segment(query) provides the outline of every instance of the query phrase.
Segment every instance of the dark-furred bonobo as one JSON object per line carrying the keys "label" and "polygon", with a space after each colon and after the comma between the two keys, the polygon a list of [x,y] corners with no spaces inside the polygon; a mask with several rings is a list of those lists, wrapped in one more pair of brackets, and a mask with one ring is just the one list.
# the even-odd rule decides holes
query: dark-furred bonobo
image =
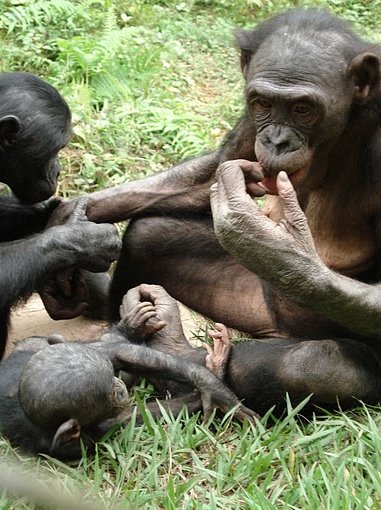
{"label": "dark-furred bonobo", "polygon": [[[123,319],[102,336],[98,342],[79,343],[67,342],[59,334],[48,337],[32,337],[19,342],[9,357],[0,363],[0,431],[13,444],[32,454],[43,453],[62,459],[78,458],[81,454],[81,442],[90,450],[106,431],[117,424],[123,424],[129,420],[133,411],[128,399],[128,393],[124,382],[113,375],[123,370],[125,381],[132,382],[139,376],[155,381],[158,390],[165,394],[169,386],[169,380],[178,381],[179,397],[161,402],[162,407],[176,415],[186,404],[191,412],[204,408],[207,417],[214,407],[226,411],[236,406],[234,413],[239,420],[252,419],[254,413],[240,404],[236,396],[210,371],[198,364],[140,345],[131,344],[129,340],[141,343],[165,326],[164,322],[156,319],[156,312],[152,312],[152,305],[142,306],[136,292],[132,291],[132,297],[125,302],[121,312]],[[154,415],[162,415],[156,402],[146,404]]]}
{"label": "dark-furred bonobo", "polygon": [[[357,36],[346,23],[319,9],[297,9],[276,16],[251,31],[239,31],[237,35],[245,84],[246,108],[244,114],[219,150],[181,164],[166,172],[108,190],[101,191],[90,196],[87,209],[89,219],[97,221],[114,221],[128,217],[152,215],[131,222],[124,239],[124,249],[115,272],[110,295],[112,319],[117,319],[119,305],[127,288],[143,282],[161,284],[177,299],[205,315],[257,337],[295,337],[317,339],[338,337],[381,340],[381,287],[375,283],[379,281],[381,189],[381,138],[380,47]],[[218,166],[222,175],[230,174],[229,191],[240,190],[243,171],[247,191],[253,196],[266,195],[262,214],[280,226],[284,225],[282,197],[277,195],[275,180],[282,168],[289,175],[308,223],[324,275],[323,280],[314,272],[296,271],[295,261],[300,250],[298,242],[288,243],[287,250],[281,250],[273,229],[263,230],[259,241],[272,256],[261,258],[261,264],[247,252],[232,256],[219,243],[214,234],[209,210],[210,186],[215,180]],[[63,220],[70,210],[71,205],[57,209],[56,221]],[[282,282],[273,264],[276,255],[283,264]],[[346,276],[344,285],[329,289],[339,273]],[[297,286],[292,284],[293,273],[304,276]],[[223,214],[224,200],[220,197],[220,207],[216,214]],[[255,238],[256,232],[248,229],[245,236]],[[230,227],[238,230],[242,218]],[[218,236],[222,240],[221,228],[217,224]],[[225,238],[223,245],[233,252]]]}
{"label": "dark-furred bonobo", "polygon": [[[49,199],[55,192],[60,169],[57,154],[68,142],[71,135],[71,117],[69,108],[64,100],[54,88],[37,77],[26,73],[0,73],[0,181],[8,185],[13,193],[13,197],[0,196],[0,358],[4,351],[7,335],[9,313],[11,306],[34,291],[41,290],[50,277],[62,271],[78,267],[96,272],[106,271],[119,252],[120,243],[115,227],[107,224],[98,225],[87,220],[85,212],[86,205],[82,200],[77,204],[72,213],[62,225],[44,230],[51,214],[60,201],[54,198]],[[45,291],[43,295],[45,304],[54,308],[56,304],[55,297]]]}
{"label": "dark-furred bonobo", "polygon": [[[381,365],[379,357],[375,356],[372,348],[364,343],[349,339],[334,340],[330,339],[311,340],[274,338],[248,340],[232,346],[224,324],[216,323],[214,331],[208,332],[214,340],[214,348],[207,346],[207,350],[193,347],[184,336],[177,302],[160,286],[143,284],[128,292],[123,301],[124,307],[132,309],[137,317],[139,306],[147,312],[155,312],[154,316],[148,320],[148,325],[152,327],[156,322],[165,322],[166,326],[145,337],[141,332],[140,337],[148,347],[181,357],[186,361],[204,365],[229,387],[245,405],[262,415],[272,408],[274,413],[279,416],[286,410],[287,404],[287,392],[292,404],[296,405],[310,396],[309,404],[303,409],[303,413],[309,413],[316,406],[332,409],[339,407],[343,409],[354,407],[361,401],[370,404],[375,404],[381,401]],[[140,305],[132,306],[140,301]]]}

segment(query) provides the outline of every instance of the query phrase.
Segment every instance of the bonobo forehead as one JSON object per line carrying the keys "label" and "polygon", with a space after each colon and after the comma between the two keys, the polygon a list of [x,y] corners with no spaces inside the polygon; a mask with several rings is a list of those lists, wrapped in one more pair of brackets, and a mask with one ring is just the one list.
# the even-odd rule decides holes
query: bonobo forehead
{"label": "bonobo forehead", "polygon": [[344,39],[339,33],[328,31],[321,32],[294,30],[285,25],[270,36],[254,55],[250,63],[248,75],[248,89],[266,86],[270,94],[286,93],[288,89],[301,93],[306,88],[317,93],[322,90],[333,93],[338,92],[342,93],[343,83],[346,79],[348,66],[343,50],[345,43]]}

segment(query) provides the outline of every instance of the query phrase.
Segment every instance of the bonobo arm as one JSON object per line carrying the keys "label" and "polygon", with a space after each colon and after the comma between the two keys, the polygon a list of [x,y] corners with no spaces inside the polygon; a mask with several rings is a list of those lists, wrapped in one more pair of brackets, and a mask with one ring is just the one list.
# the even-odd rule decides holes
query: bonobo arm
{"label": "bonobo arm", "polygon": [[76,266],[96,272],[106,271],[119,254],[121,243],[114,226],[107,224],[97,224],[87,221],[84,215],[85,202],[80,202],[65,225],[54,227],[26,239],[0,244],[0,283],[1,287],[0,300],[0,309],[10,305],[19,299],[40,288],[46,280],[50,273],[54,273],[66,268]]}
{"label": "bonobo arm", "polygon": [[62,202],[61,199],[55,197],[40,203],[31,205],[23,204],[14,197],[8,196],[0,196],[0,241],[11,241],[23,238],[34,233],[42,231],[45,227],[54,209]]}
{"label": "bonobo arm", "polygon": [[317,254],[307,220],[298,203],[295,191],[285,172],[280,172],[277,179],[278,194],[283,200],[283,218],[278,224],[265,216],[246,191],[244,173],[250,170],[252,163],[229,161],[219,167],[217,183],[212,186],[211,201],[215,233],[222,246],[246,267],[268,281],[301,307],[319,313],[356,333],[366,337],[381,339],[381,284],[371,285],[354,280],[330,270],[322,261]]}
{"label": "bonobo arm", "polygon": [[196,388],[200,391],[202,401],[207,403],[208,407],[210,402],[220,409],[225,412],[237,405],[240,405],[234,415],[239,419],[249,419],[256,415],[255,413],[241,405],[238,399],[233,392],[218,379],[206,368],[198,364],[161,352],[139,345],[130,344],[123,342],[118,343],[98,345],[97,349],[108,356],[114,366],[114,370],[124,370],[138,375],[159,377],[185,383]]}
{"label": "bonobo arm", "polygon": [[[211,153],[182,163],[165,172],[159,173],[141,180],[128,182],[119,186],[99,191],[88,196],[86,214],[90,221],[101,222],[116,222],[124,220],[132,216],[145,213],[166,212],[176,213],[181,212],[197,212],[209,210],[210,206],[209,197],[212,180],[219,163],[219,150]],[[67,216],[76,201],[61,205],[53,215],[51,225],[60,224]]]}

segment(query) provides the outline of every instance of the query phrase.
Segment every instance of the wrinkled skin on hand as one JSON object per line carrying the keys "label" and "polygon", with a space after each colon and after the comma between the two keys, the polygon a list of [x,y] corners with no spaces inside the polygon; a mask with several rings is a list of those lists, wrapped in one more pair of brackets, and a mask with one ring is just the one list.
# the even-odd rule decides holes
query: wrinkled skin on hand
{"label": "wrinkled skin on hand", "polygon": [[75,209],[79,200],[85,200],[81,197],[80,199],[76,199],[66,202],[61,202],[51,215],[47,224],[47,228],[62,225],[66,223]]}
{"label": "wrinkled skin on hand", "polygon": [[44,288],[40,291],[40,295],[46,310],[51,318],[55,320],[68,319],[74,318],[83,314],[88,309],[88,290],[85,282],[80,270],[75,268],[64,270],[53,276],[48,280]]}
{"label": "wrinkled skin on hand", "polygon": [[256,164],[243,160],[227,161],[220,166],[217,175],[217,183],[211,187],[211,202],[215,234],[221,245],[245,266],[284,292],[290,297],[297,301],[300,289],[313,293],[315,287],[319,285],[319,281],[325,279],[328,270],[317,254],[307,220],[299,205],[296,194],[285,172],[280,172],[277,178],[277,188],[283,204],[283,218],[278,222],[269,219],[252,199],[246,189],[245,174],[250,173],[250,167],[255,168]]}
{"label": "wrinkled skin on hand", "polygon": [[82,314],[87,308],[88,291],[80,269],[86,269],[93,272],[103,272],[108,270],[112,262],[118,257],[121,247],[121,242],[115,226],[110,224],[98,224],[88,221],[85,212],[87,203],[87,199],[79,199],[73,211],[64,225],[52,228],[68,248],[71,256],[75,255],[75,266],[71,267],[51,276],[46,285],[40,292],[46,310],[53,319],[70,319]]}
{"label": "wrinkled skin on hand", "polygon": [[[140,340],[146,340],[150,338],[150,347],[162,349],[164,344],[169,342],[183,346],[183,341],[187,342],[183,335],[179,334],[182,330],[181,319],[178,307],[176,303],[160,285],[141,284],[141,285],[132,289],[124,296],[122,304],[120,308],[120,313],[122,320],[120,324],[124,324],[124,328],[126,333],[131,339],[132,329],[139,330]],[[141,316],[136,314],[137,307],[140,308],[140,313],[147,313],[147,319],[144,325],[145,331],[140,331],[135,323],[134,316],[138,318]]]}
{"label": "wrinkled skin on hand", "polygon": [[65,237],[64,244],[74,255],[76,259],[76,266],[92,272],[104,272],[108,270],[111,264],[119,255],[121,248],[121,242],[116,227],[111,224],[97,224],[89,221],[86,216],[87,198],[79,199],[72,213],[64,225],[54,228],[61,234],[62,238]]}

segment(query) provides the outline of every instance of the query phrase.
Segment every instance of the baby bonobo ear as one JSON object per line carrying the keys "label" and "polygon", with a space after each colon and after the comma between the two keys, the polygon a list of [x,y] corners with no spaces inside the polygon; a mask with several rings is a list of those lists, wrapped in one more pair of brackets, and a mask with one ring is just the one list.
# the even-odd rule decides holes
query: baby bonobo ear
{"label": "baby bonobo ear", "polygon": [[16,139],[17,135],[21,128],[21,121],[17,116],[13,115],[8,115],[0,118],[0,147],[4,148],[8,145],[12,144]]}
{"label": "baby bonobo ear", "polygon": [[53,456],[63,458],[69,458],[77,455],[78,451],[80,451],[80,443],[81,427],[79,423],[76,419],[69,419],[60,425],[55,434],[50,449],[50,454]]}

